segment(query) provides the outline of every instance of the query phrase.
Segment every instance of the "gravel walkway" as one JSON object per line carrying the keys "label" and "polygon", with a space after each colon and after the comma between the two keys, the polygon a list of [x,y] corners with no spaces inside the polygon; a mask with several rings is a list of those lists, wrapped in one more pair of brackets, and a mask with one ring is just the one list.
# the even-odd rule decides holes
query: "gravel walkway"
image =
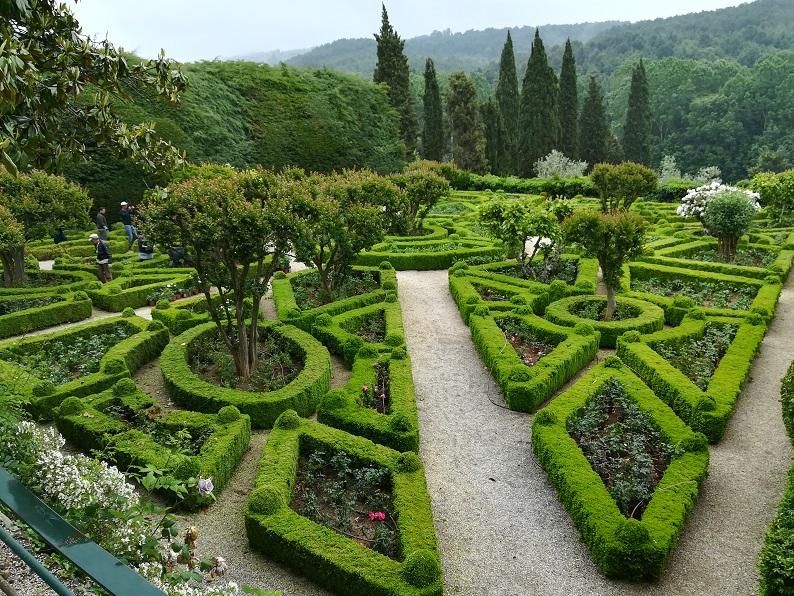
{"label": "gravel walkway", "polygon": [[712,450],[711,473],[661,583],[648,586],[635,586],[606,580],[599,575],[570,518],[530,451],[530,416],[503,409],[500,391],[482,364],[448,291],[447,272],[399,272],[399,293],[417,393],[421,430],[421,452],[426,468],[448,594],[510,596],[538,595],[709,594],[717,595],[754,594],[756,585],[755,561],[764,532],[782,492],[790,455],[778,402],[779,379],[794,356],[794,290],[789,282],[773,325],[753,369],[753,377],[722,443]]}

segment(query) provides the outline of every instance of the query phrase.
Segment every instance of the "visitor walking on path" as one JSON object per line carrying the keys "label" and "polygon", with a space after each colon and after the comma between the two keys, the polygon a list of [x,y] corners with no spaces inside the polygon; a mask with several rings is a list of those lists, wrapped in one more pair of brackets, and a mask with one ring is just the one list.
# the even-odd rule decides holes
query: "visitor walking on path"
{"label": "visitor walking on path", "polygon": [[100,238],[98,234],[91,234],[89,238],[95,246],[96,257],[96,261],[98,272],[98,276],[102,284],[112,280],[112,274],[110,266],[112,261],[112,256],[110,248],[107,242]]}
{"label": "visitor walking on path", "polygon": [[106,209],[103,207],[101,207],[98,212],[96,217],[96,221],[97,233],[101,240],[108,240],[108,225],[106,217]]}
{"label": "visitor walking on path", "polygon": [[138,238],[137,230],[132,219],[132,206],[125,202],[121,202],[120,218],[124,227],[128,242],[128,251],[131,250],[134,242]]}

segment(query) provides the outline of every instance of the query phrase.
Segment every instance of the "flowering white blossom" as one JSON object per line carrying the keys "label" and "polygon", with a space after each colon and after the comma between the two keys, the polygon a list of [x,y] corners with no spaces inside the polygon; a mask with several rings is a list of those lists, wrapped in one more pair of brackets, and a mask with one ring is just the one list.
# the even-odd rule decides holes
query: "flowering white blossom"
{"label": "flowering white blossom", "polygon": [[562,153],[556,150],[552,150],[550,154],[534,163],[538,178],[567,178],[583,176],[588,164],[583,161],[576,161],[569,158]]}
{"label": "flowering white blossom", "polygon": [[758,193],[723,184],[720,180],[714,180],[709,183],[693,189],[688,190],[686,195],[681,199],[681,204],[676,211],[677,215],[685,217],[692,217],[700,219],[703,215],[709,202],[724,193],[735,192],[745,193],[751,201],[751,203],[755,211],[759,211],[761,207],[759,203],[760,196]]}
{"label": "flowering white blossom", "polygon": [[161,572],[161,566],[153,563],[144,563],[137,567],[138,573],[144,577],[157,588],[163,591],[168,596],[232,596],[242,594],[241,590],[237,584],[233,582],[222,584],[198,585],[191,583],[174,583],[162,581]]}
{"label": "flowering white blossom", "polygon": [[681,170],[678,168],[675,156],[669,155],[664,155],[661,161],[660,168],[658,174],[660,183],[664,183],[673,180],[678,180],[682,178]]}

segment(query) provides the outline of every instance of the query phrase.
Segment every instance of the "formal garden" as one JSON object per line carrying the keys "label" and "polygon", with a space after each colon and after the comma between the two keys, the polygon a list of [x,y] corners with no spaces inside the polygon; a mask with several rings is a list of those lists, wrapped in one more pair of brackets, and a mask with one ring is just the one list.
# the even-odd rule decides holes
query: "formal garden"
{"label": "formal garden", "polygon": [[[728,185],[713,166],[686,177],[667,159],[652,169],[648,137],[631,130],[650,120],[644,64],[635,64],[621,154],[615,157],[595,77],[573,138],[559,113],[552,135],[535,84],[565,87],[549,66],[539,32],[534,37],[522,100],[538,116],[487,156],[474,88],[463,73],[449,76],[454,161],[446,160],[438,84],[428,60],[421,158],[408,138],[407,100],[382,70],[400,63],[403,46],[384,9],[375,86],[351,78],[346,90],[280,123],[337,113],[346,130],[367,121],[357,145],[334,126],[295,135],[292,161],[223,162],[192,158],[151,124],[125,121],[118,113],[157,99],[171,111],[189,85],[178,64],[163,57],[145,61],[83,36],[75,19],[50,1],[17,0],[0,8],[0,590],[6,594],[296,595],[425,596],[489,594],[794,594],[794,340],[794,170],[759,171]],[[143,185],[132,207],[117,187],[118,214],[107,214],[108,163],[138,168]],[[315,95],[339,74],[292,70],[282,63],[280,84]],[[69,157],[101,160],[104,151],[116,156],[85,181],[63,162]],[[331,160],[320,140],[345,146],[345,160]],[[576,73],[570,41],[562,71]],[[579,148],[560,153],[567,135]]]}

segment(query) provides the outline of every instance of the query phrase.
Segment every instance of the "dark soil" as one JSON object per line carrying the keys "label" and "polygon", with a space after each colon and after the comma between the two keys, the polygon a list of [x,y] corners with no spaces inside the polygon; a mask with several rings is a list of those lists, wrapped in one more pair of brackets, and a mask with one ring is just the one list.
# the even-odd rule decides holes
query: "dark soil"
{"label": "dark soil", "polygon": [[363,317],[357,321],[355,325],[349,327],[348,330],[368,342],[375,343],[379,343],[384,341],[386,334],[386,329],[385,312],[382,310],[378,310]]}
{"label": "dark soil", "polygon": [[389,369],[387,365],[379,362],[374,365],[375,375],[375,384],[362,387],[362,404],[368,408],[373,409],[382,414],[390,414],[391,410],[390,387]]}
{"label": "dark soil", "polygon": [[315,271],[306,274],[291,278],[293,292],[298,308],[306,310],[318,307],[334,301],[368,293],[379,289],[379,281],[376,273],[368,272],[353,271],[330,295],[324,292],[321,286],[319,273]]}
{"label": "dark soil", "polygon": [[552,351],[556,345],[540,338],[528,327],[516,319],[508,318],[504,319],[499,319],[497,323],[504,333],[506,340],[510,343],[524,363],[529,366],[534,366],[543,357]]}

